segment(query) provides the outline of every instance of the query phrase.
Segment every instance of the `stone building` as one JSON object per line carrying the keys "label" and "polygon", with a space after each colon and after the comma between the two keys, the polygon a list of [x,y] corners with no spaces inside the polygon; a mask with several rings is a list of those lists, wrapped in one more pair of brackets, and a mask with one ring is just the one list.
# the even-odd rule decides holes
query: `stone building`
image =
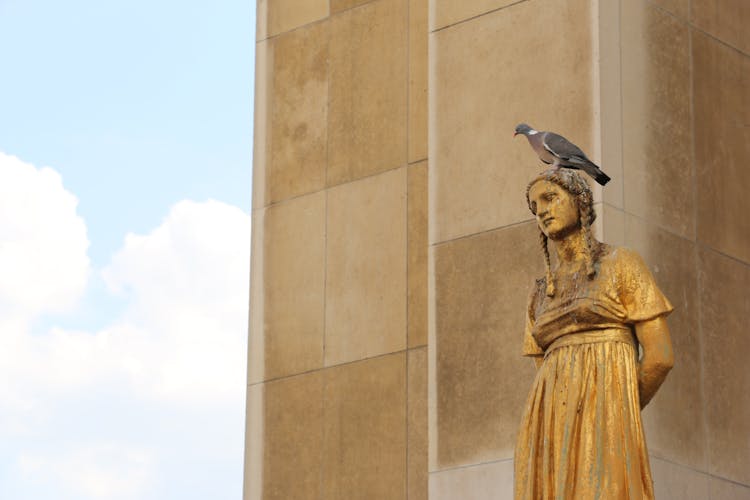
{"label": "stone building", "polygon": [[677,364],[644,416],[658,499],[750,499],[750,337],[745,330],[750,308],[750,1],[738,0],[258,0],[251,313],[244,499],[429,500],[512,498],[512,453],[521,409],[533,376],[533,363],[519,356],[526,301],[533,279],[544,271],[536,229],[524,200],[525,184],[542,169],[523,139],[512,140],[513,127],[520,121],[561,133],[580,145],[613,179],[603,190],[596,187],[599,238],[640,251],[676,310],[669,318]]}

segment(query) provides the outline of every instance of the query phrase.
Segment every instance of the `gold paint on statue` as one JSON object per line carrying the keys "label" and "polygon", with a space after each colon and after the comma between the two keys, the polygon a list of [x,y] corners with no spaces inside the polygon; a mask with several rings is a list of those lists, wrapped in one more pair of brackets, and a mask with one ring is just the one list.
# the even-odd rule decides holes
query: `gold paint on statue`
{"label": "gold paint on statue", "polygon": [[[590,229],[595,217],[591,192],[587,184],[576,172],[551,169],[532,181],[527,192],[529,207],[536,217],[547,268],[546,276],[538,280],[529,300],[526,330],[523,341],[523,354],[535,358],[538,370],[526,404],[515,452],[515,500],[653,499],[654,495],[640,412],[657,391],[673,364],[672,348],[665,318],[673,308],[657,287],[651,274],[639,255],[629,249],[612,247],[594,240]],[[548,247],[551,239],[558,265],[552,270]]]}

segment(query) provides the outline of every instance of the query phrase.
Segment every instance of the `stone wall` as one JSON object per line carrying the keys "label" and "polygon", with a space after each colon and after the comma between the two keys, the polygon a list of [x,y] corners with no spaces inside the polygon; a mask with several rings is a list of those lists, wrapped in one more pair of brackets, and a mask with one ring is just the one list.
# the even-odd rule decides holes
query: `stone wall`
{"label": "stone wall", "polygon": [[338,499],[369,498],[418,500],[427,498],[427,0],[262,0],[258,1],[252,271],[245,499]]}

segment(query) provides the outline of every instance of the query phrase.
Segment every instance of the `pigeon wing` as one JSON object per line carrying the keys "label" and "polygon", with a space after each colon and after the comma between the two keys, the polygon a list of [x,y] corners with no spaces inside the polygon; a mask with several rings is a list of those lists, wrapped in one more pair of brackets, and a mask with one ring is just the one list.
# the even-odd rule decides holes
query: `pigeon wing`
{"label": "pigeon wing", "polygon": [[543,141],[543,147],[553,155],[563,160],[568,160],[578,158],[588,161],[588,159],[583,151],[578,147],[563,137],[552,132],[546,132]]}
{"label": "pigeon wing", "polygon": [[562,136],[550,132],[546,132],[543,138],[543,146],[548,152],[561,160],[560,165],[576,169],[581,169],[603,186],[607,183],[610,179],[598,166],[589,160],[583,151],[574,144],[570,142]]}

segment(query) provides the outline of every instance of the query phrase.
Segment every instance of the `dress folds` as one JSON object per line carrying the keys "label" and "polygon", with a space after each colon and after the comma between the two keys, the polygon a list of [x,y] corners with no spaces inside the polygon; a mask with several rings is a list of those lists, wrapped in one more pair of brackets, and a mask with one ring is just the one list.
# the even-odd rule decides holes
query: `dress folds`
{"label": "dress folds", "polygon": [[523,343],[523,355],[543,358],[527,400],[515,450],[515,500],[587,500],[652,499],[654,494],[640,411],[637,378],[638,346],[633,324],[668,314],[673,308],[657,287],[651,274],[639,256],[630,250],[604,246],[596,267],[598,272],[592,281],[582,272],[555,278],[555,297],[545,296],[546,283],[539,279],[530,300]]}

